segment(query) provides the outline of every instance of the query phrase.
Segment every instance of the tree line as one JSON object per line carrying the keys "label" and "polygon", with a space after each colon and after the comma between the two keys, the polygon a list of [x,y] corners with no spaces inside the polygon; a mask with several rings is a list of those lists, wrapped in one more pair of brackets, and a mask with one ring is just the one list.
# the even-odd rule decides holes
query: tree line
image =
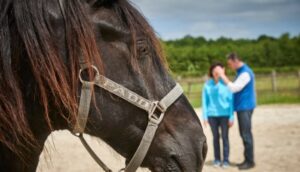
{"label": "tree line", "polygon": [[262,35],[256,39],[233,39],[222,37],[215,40],[209,40],[202,37],[185,36],[184,38],[175,40],[162,41],[165,52],[170,68],[174,75],[185,76],[201,76],[206,73],[210,65],[216,61],[226,63],[226,55],[231,52],[235,52],[258,73],[267,73],[274,69],[285,72],[291,72],[296,70],[300,70],[300,35],[291,37],[288,33],[286,33],[277,38],[265,35]]}

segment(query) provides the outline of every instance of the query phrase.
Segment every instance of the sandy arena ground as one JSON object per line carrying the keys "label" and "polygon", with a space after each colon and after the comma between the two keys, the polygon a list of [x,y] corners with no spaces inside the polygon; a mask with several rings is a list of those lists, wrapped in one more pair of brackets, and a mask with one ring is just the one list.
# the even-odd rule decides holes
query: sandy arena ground
{"label": "sandy arena ground", "polygon": [[[249,172],[300,172],[300,105],[273,105],[271,106],[260,106],[255,112],[253,118],[253,129],[255,141],[256,166],[253,170],[249,170]],[[66,131],[61,131],[53,133],[48,139],[45,150],[40,157],[38,172],[89,172],[102,171],[90,157],[86,151],[81,145],[79,140]],[[208,155],[203,172],[217,172],[222,171],[231,172],[235,172],[239,171],[233,164],[240,163],[243,159],[243,149],[236,122],[234,126],[230,131],[230,140],[231,150],[230,159],[233,165],[229,168],[228,169],[216,168],[212,167],[213,153],[211,132],[209,127],[205,128],[204,129],[208,139],[209,149]],[[94,149],[113,170],[116,171],[123,167],[124,159],[117,154],[110,148],[102,142],[96,139],[87,136],[87,139]],[[200,109],[196,110],[200,115]],[[149,170],[141,169],[141,172]]]}

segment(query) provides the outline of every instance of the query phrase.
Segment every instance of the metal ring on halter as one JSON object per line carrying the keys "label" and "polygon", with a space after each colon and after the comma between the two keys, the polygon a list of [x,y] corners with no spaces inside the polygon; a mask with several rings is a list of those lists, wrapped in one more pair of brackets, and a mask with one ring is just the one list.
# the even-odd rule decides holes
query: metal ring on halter
{"label": "metal ring on halter", "polygon": [[[95,83],[96,80],[99,79],[100,75],[100,73],[97,67],[93,65],[89,65],[91,66],[80,69],[79,74],[79,79],[81,83],[86,82],[91,83]],[[86,81],[82,78],[82,74],[84,70],[88,69],[89,68],[93,69],[96,73],[96,74],[93,80],[91,81]]]}
{"label": "metal ring on halter", "polygon": [[[155,101],[152,106],[153,106],[149,113],[149,116],[148,117],[150,121],[156,124],[162,123],[161,122],[164,116],[165,110],[165,108],[164,110],[161,106],[160,108],[159,101]],[[158,111],[160,114],[155,113]],[[158,115],[160,116],[157,116]]]}

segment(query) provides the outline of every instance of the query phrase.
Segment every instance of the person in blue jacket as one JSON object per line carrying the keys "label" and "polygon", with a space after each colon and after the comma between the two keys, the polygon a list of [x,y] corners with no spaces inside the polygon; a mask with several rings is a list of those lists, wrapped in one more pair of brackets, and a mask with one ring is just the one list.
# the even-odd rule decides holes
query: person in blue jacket
{"label": "person in blue jacket", "polygon": [[[215,160],[214,161],[214,166],[222,166],[226,169],[229,165],[229,139],[228,137],[229,129],[233,124],[234,120],[233,105],[233,95],[229,89],[223,81],[219,76],[215,69],[218,67],[225,68],[221,63],[214,63],[210,68],[209,73],[210,79],[205,83],[202,94],[202,108],[203,112],[204,124],[206,126],[209,124],[211,128],[213,136],[214,156]],[[220,146],[220,135],[219,130],[221,127],[221,133],[223,144],[223,162],[221,161]]]}

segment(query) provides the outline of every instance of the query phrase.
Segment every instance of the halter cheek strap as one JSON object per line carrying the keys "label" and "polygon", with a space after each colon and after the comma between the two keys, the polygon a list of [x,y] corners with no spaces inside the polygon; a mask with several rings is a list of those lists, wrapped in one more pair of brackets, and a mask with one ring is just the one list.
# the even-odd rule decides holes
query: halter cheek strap
{"label": "halter cheek strap", "polygon": [[163,119],[166,111],[183,93],[182,87],[178,84],[162,99],[159,101],[152,101],[145,98],[132,91],[117,83],[101,75],[96,67],[92,66],[93,70],[95,70],[96,74],[94,81],[84,81],[81,76],[83,71],[87,68],[85,67],[80,70],[79,78],[82,84],[80,100],[77,121],[73,129],[73,133],[78,135],[80,139],[83,144],[90,154],[99,165],[106,171],[111,171],[97,156],[90,147],[87,143],[83,137],[84,130],[85,130],[91,103],[92,93],[93,86],[97,86],[123,99],[137,107],[144,110],[148,113],[148,124],[143,137],[140,144],[132,158],[125,169],[120,170],[122,171],[129,172],[135,172],[142,163],[147,153],[154,138],[156,132],[159,125]]}

